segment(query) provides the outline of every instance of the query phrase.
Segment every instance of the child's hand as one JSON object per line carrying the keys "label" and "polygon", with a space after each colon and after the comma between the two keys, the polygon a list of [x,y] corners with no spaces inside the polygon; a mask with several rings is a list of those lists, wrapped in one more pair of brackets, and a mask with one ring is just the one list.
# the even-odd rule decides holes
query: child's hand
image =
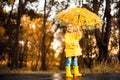
{"label": "child's hand", "polygon": [[78,30],[80,31],[76,32],[78,36],[81,36],[82,34],[82,30]]}

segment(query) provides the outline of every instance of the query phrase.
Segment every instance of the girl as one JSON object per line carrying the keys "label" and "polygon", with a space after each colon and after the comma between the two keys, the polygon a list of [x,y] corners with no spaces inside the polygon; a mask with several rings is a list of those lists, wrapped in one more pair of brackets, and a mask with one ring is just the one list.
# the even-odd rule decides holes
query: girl
{"label": "girl", "polygon": [[78,64],[77,56],[78,56],[82,55],[80,46],[79,45],[79,40],[80,40],[82,36],[82,32],[78,31],[79,30],[74,30],[74,28],[72,24],[68,24],[67,27],[66,32],[64,37],[65,43],[65,48],[66,62],[66,77],[73,77],[73,75],[71,73],[71,62],[73,66],[74,75],[75,77],[80,76],[81,76],[83,75],[79,73]]}

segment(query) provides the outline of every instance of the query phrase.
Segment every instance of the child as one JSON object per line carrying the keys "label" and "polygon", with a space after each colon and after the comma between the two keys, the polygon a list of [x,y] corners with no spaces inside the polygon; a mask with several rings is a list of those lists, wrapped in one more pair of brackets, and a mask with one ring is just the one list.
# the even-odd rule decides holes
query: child
{"label": "child", "polygon": [[66,77],[73,77],[73,75],[71,73],[71,62],[72,62],[74,74],[75,77],[80,76],[81,76],[83,75],[79,73],[78,67],[78,63],[77,56],[83,55],[81,53],[81,48],[79,46],[79,40],[80,40],[82,36],[81,32],[77,31],[79,30],[74,30],[74,28],[72,24],[68,24],[67,27],[66,32],[64,37],[65,43],[65,48],[66,62]]}

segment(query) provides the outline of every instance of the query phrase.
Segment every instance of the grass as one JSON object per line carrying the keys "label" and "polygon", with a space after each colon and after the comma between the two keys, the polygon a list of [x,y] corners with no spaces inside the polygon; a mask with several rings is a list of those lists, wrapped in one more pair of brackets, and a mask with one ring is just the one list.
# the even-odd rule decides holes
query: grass
{"label": "grass", "polygon": [[81,72],[84,73],[120,73],[120,63],[117,61],[114,62],[114,61],[110,63],[108,63],[94,64],[92,68],[91,69],[87,68],[85,68],[81,69]]}
{"label": "grass", "polygon": [[[80,70],[80,72],[85,74],[98,73],[120,73],[120,65],[119,61],[113,61],[110,63],[104,63],[98,64],[94,63],[93,67],[91,69],[86,67],[80,67],[80,66],[79,64]],[[43,71],[37,70],[38,71],[33,71],[29,68],[28,67],[24,67],[21,69],[16,69],[18,70],[14,69],[12,70],[7,67],[6,67],[5,63],[4,65],[0,63],[0,73],[11,73],[20,74],[24,74],[39,73],[56,73],[57,71],[57,73],[61,72],[65,72],[66,71],[61,71],[56,67],[58,66],[51,66],[51,69],[50,67],[47,71]]]}

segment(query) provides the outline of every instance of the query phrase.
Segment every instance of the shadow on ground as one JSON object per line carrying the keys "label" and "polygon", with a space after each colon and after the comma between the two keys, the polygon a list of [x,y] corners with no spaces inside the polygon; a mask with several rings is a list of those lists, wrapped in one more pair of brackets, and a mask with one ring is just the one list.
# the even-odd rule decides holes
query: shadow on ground
{"label": "shadow on ground", "polygon": [[97,74],[99,73],[95,74],[87,74],[82,77],[68,78],[65,77],[65,74],[61,74],[57,73],[55,74],[0,74],[0,80],[120,80],[120,73],[111,73]]}

